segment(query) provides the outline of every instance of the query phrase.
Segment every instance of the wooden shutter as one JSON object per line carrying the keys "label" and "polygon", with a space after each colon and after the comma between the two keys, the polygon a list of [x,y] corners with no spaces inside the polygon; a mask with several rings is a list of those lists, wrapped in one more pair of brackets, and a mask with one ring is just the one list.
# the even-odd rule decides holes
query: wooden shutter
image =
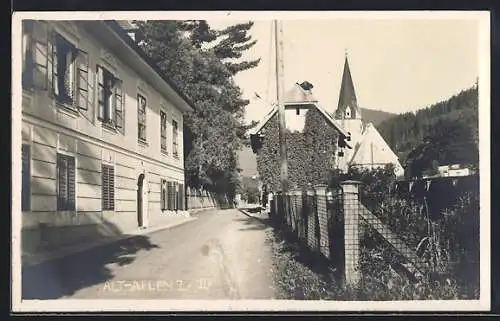
{"label": "wooden shutter", "polygon": [[115,124],[116,128],[120,133],[124,134],[124,115],[122,85],[122,81],[116,78],[115,83],[114,101],[115,119]]}
{"label": "wooden shutter", "polygon": [[172,201],[172,182],[167,182],[167,208],[169,211],[173,211],[174,209],[174,205]]}
{"label": "wooden shutter", "polygon": [[68,187],[67,176],[67,169],[68,165],[65,155],[57,154],[57,178],[58,182],[57,187],[57,210],[66,210],[67,198]]}
{"label": "wooden shutter", "polygon": [[22,147],[22,211],[26,211],[30,210],[31,186],[30,160],[30,146],[23,144]]}
{"label": "wooden shutter", "polygon": [[77,95],[76,104],[79,109],[84,110],[88,110],[89,104],[89,77],[88,54],[79,49],[77,59]]}
{"label": "wooden shutter", "polygon": [[37,21],[34,27],[32,35],[33,43],[32,41],[33,48],[32,48],[34,64],[33,77],[33,84],[35,88],[42,90],[47,90],[48,76],[48,57],[49,53],[48,48],[49,33],[48,28],[48,23],[45,21]]}
{"label": "wooden shutter", "polygon": [[55,33],[49,31],[48,44],[48,61],[47,65],[48,91],[50,98],[58,94],[57,81],[56,82],[57,66],[56,46],[55,43]]}
{"label": "wooden shutter", "polygon": [[105,116],[104,110],[105,108],[105,97],[104,76],[104,71],[102,66],[98,65],[97,66],[97,94],[98,116],[99,120],[103,120]]}
{"label": "wooden shutter", "polygon": [[114,195],[115,190],[114,179],[115,181],[114,168],[113,166],[109,166],[108,173],[108,181],[109,187],[108,185],[109,194],[108,198],[109,204],[109,208],[110,210],[114,210],[115,206],[115,193]]}
{"label": "wooden shutter", "polygon": [[75,184],[76,186],[75,177],[75,158],[73,157],[68,156],[68,171],[67,176],[68,187],[67,204],[67,210],[75,210],[75,201],[76,197]]}
{"label": "wooden shutter", "polygon": [[109,207],[109,203],[108,199],[109,195],[109,184],[108,179],[109,177],[108,172],[108,168],[106,165],[102,165],[102,209],[106,211]]}
{"label": "wooden shutter", "polygon": [[102,164],[102,206],[103,210],[114,210],[115,201],[114,188],[115,190],[114,181],[115,176],[114,173],[114,167],[107,165]]}
{"label": "wooden shutter", "polygon": [[22,84],[23,89],[30,89],[33,87],[33,83],[34,67],[35,69],[33,50],[32,35],[34,22],[31,20],[23,20],[22,24],[23,26],[23,61]]}
{"label": "wooden shutter", "polygon": [[178,203],[179,203],[178,209],[180,210],[184,210],[185,200],[184,186],[183,184],[179,184],[178,186],[179,188],[178,199],[179,199]]}

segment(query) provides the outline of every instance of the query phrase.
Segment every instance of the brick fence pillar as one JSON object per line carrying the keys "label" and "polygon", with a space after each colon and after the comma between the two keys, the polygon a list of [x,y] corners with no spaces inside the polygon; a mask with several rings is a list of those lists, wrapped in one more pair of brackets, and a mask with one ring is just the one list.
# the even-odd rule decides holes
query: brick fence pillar
{"label": "brick fence pillar", "polygon": [[344,276],[346,285],[357,286],[360,280],[361,274],[359,269],[360,253],[360,217],[361,207],[359,201],[359,190],[361,182],[357,181],[344,181],[340,183],[343,193],[344,234]]}
{"label": "brick fence pillar", "polygon": [[320,246],[319,250],[326,258],[330,258],[328,230],[328,218],[327,201],[327,197],[326,193],[327,185],[315,185],[315,189],[317,201],[317,212],[319,231],[319,242]]}

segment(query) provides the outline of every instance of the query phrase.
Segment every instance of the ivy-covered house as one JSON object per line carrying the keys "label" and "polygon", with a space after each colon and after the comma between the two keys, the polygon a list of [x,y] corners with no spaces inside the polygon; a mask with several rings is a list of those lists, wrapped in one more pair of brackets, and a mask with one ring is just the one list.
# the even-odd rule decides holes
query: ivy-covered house
{"label": "ivy-covered house", "polygon": [[[287,153],[289,172],[289,179],[296,187],[312,184],[323,184],[327,182],[329,171],[335,169],[345,172],[351,167],[374,169],[389,164],[393,164],[396,176],[403,176],[404,170],[396,155],[387,144],[373,124],[363,120],[361,109],[358,105],[348,62],[346,56],[338,104],[335,112],[329,112],[319,104],[312,92],[313,85],[308,82],[297,83],[285,93],[284,103],[287,132]],[[279,177],[278,107],[274,105],[272,109],[254,129],[251,134],[253,151],[257,154],[257,164],[260,174],[264,179],[264,183],[270,184],[271,188],[276,185]],[[303,109],[307,110],[304,114]]]}
{"label": "ivy-covered house", "polygon": [[[287,152],[289,179],[290,187],[294,188],[303,187],[307,185],[323,184],[327,183],[329,171],[335,167],[335,155],[338,145],[350,148],[348,134],[336,119],[318,104],[311,91],[312,85],[308,82],[295,84],[290,90],[285,93],[285,105]],[[253,151],[257,154],[257,168],[264,185],[271,190],[279,190],[279,179],[280,175],[279,164],[280,147],[279,143],[278,110],[277,106],[273,106],[273,108],[255,128],[251,134]],[[299,120],[291,125],[289,120]]]}

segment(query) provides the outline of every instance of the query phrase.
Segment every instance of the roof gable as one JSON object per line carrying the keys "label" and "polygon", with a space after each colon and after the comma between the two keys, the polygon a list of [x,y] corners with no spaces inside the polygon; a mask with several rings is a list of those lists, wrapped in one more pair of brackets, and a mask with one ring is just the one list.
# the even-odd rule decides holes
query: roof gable
{"label": "roof gable", "polygon": [[[306,105],[312,108],[316,108],[337,131],[341,134],[347,137],[348,135],[347,131],[342,127],[340,123],[336,120],[327,112],[323,108],[319,106],[318,101],[315,99],[310,90],[305,90],[301,84],[296,83],[293,88],[286,92],[285,97],[285,108],[292,108]],[[251,130],[251,134],[255,134],[259,133],[272,117],[276,114],[278,110],[278,106],[273,103],[273,107],[263,119],[263,120],[259,122],[253,130]]]}
{"label": "roof gable", "polygon": [[397,156],[388,145],[372,123],[366,124],[366,126],[361,139],[360,144],[349,163],[353,165],[368,165],[372,164],[376,165],[392,163],[401,168],[401,165]]}

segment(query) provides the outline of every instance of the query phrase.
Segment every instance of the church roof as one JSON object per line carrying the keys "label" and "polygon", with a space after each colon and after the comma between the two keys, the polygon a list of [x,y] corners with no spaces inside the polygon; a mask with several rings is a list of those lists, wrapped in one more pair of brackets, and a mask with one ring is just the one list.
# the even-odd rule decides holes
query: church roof
{"label": "church roof", "polygon": [[343,73],[340,91],[339,95],[339,99],[336,114],[337,118],[342,116],[347,106],[354,108],[353,113],[355,113],[352,118],[356,118],[356,113],[361,119],[361,111],[358,105],[354,86],[352,78],[348,61],[347,55],[346,54]]}
{"label": "church roof", "polygon": [[349,163],[352,165],[382,165],[392,163],[396,166],[396,170],[400,171],[403,169],[396,154],[391,149],[372,123],[368,123],[365,128],[360,139],[359,145],[355,149],[353,156]]}

